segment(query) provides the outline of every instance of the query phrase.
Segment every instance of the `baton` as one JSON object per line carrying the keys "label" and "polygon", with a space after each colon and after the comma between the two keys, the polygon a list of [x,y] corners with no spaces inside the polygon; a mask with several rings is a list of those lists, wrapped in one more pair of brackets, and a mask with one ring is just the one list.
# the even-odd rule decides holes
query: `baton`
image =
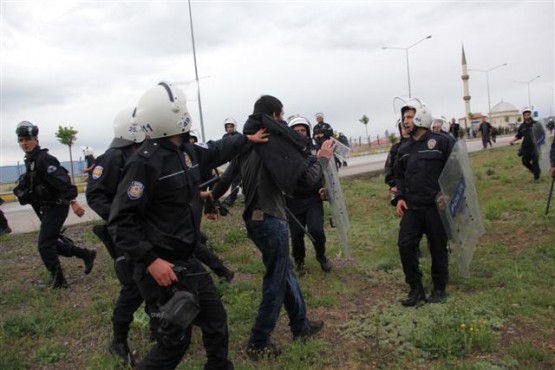
{"label": "baton", "polygon": [[552,177],[552,180],[548,197],[545,214],[546,216],[549,212],[551,201],[553,194],[554,187],[555,181],[555,177]]}
{"label": "baton", "polygon": [[285,208],[288,214],[303,231],[312,242],[315,243],[316,241],[314,238],[308,231],[295,216],[286,206]]}
{"label": "baton", "polygon": [[205,182],[200,184],[199,187],[201,189],[206,187],[218,181],[220,181],[220,176],[216,176]]}

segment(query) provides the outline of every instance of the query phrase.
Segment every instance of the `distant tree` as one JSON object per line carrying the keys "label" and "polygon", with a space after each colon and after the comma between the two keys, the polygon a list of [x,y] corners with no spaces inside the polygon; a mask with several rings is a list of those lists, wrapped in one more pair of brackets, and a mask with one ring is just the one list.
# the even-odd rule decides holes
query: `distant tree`
{"label": "distant tree", "polygon": [[367,127],[369,120],[369,119],[365,114],[358,120],[363,124],[364,124],[366,132],[366,137],[369,144],[370,142],[368,135],[368,131]]}
{"label": "distant tree", "polygon": [[392,145],[398,142],[398,138],[395,133],[392,133],[387,136],[389,140],[389,141]]}
{"label": "distant tree", "polygon": [[59,126],[58,130],[55,135],[58,139],[60,143],[69,147],[70,160],[71,168],[71,173],[72,183],[75,184],[74,175],[73,161],[72,156],[72,147],[77,139],[77,133],[79,132],[72,127],[65,127]]}
{"label": "distant tree", "polygon": [[385,135],[384,136],[385,138],[389,138],[390,136],[390,134],[388,130],[385,130]]}

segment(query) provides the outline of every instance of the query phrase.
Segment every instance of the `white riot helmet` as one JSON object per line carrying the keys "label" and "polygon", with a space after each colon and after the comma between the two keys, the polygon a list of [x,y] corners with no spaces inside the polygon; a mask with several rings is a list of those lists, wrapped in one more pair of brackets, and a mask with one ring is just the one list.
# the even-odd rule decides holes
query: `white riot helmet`
{"label": "white riot helmet", "polygon": [[84,156],[94,156],[94,149],[92,147],[88,146],[84,146],[80,147],[83,151]]}
{"label": "white riot helmet", "polygon": [[236,119],[229,117],[224,120],[224,127],[225,129],[227,125],[233,125],[234,129],[236,129],[237,125]]}
{"label": "white riot helmet", "polygon": [[523,114],[527,112],[531,114],[534,113],[531,111],[533,110],[527,107],[526,107],[522,110],[522,114]]}
{"label": "white riot helmet", "polygon": [[301,116],[295,116],[291,118],[290,117],[288,124],[289,128],[294,128],[294,126],[301,125],[305,127],[307,131],[307,136],[310,137],[311,135],[311,126],[308,120],[305,118]]}
{"label": "white riot helmet", "polygon": [[431,126],[432,131],[435,131],[434,128],[439,129],[439,131],[442,131],[448,133],[449,131],[449,123],[446,118],[442,116],[443,117],[437,118],[433,118]]}
{"label": "white riot helmet", "polygon": [[414,126],[421,127],[429,130],[432,122],[432,116],[431,112],[428,108],[425,103],[416,98],[395,98],[394,105],[396,108],[398,107],[401,109],[395,109],[398,111],[400,110],[402,115],[403,115],[406,110],[411,109],[415,109]]}
{"label": "white riot helmet", "polygon": [[190,130],[192,122],[186,106],[186,98],[183,91],[167,82],[160,82],[158,85],[148,90],[140,99],[137,105],[135,117],[140,128],[152,139],[173,136],[185,133]]}
{"label": "white riot helmet", "polygon": [[141,143],[145,140],[146,136],[144,132],[137,122],[134,116],[136,109],[134,108],[126,108],[118,113],[115,118],[113,124],[114,138],[109,147],[124,147],[134,143]]}

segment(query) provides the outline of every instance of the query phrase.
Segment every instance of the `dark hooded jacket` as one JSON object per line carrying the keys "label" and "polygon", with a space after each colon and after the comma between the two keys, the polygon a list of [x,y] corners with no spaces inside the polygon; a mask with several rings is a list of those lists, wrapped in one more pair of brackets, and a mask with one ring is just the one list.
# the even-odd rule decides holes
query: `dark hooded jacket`
{"label": "dark hooded jacket", "polygon": [[264,145],[255,145],[255,150],[264,163],[265,167],[269,169],[273,179],[281,190],[287,194],[292,194],[303,173],[305,173],[309,165],[306,154],[307,142],[307,138],[303,137],[287,126],[285,122],[274,121],[271,117],[265,114],[256,113],[250,116],[244,126],[243,134],[248,135],[252,135],[262,128],[266,129],[270,134],[268,143]]}

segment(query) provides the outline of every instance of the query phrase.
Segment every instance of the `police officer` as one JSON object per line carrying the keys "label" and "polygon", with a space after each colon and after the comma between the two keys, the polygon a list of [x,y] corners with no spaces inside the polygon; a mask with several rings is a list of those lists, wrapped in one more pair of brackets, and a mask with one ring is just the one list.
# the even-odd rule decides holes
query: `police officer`
{"label": "police officer", "polygon": [[533,173],[534,180],[539,180],[541,171],[539,165],[539,155],[536,146],[536,131],[543,131],[539,123],[532,119],[532,109],[526,108],[522,110],[523,119],[523,123],[519,125],[514,139],[510,143],[510,145],[514,145],[516,141],[522,140],[520,151],[520,153],[522,160],[522,164]]}
{"label": "police officer", "polygon": [[[324,121],[324,114],[320,112],[315,115],[317,123],[313,129],[313,135],[314,141],[318,149],[320,148],[325,141],[333,137],[333,130],[332,126]],[[338,169],[342,166],[342,162],[334,155],[335,164]]]}
{"label": "police officer", "polygon": [[398,157],[398,152],[400,145],[410,137],[406,131],[404,126],[401,120],[398,120],[397,124],[400,136],[400,140],[396,143],[391,146],[388,156],[384,165],[384,179],[385,183],[389,186],[390,198],[390,202],[392,206],[396,206],[398,199],[398,193],[395,181],[395,175],[394,171],[396,162]]}
{"label": "police officer", "polygon": [[[324,187],[323,178],[315,186],[299,187],[291,196],[286,198],[286,204],[293,217],[289,216],[289,227],[291,235],[292,254],[295,262],[298,274],[302,275],[306,272],[305,267],[305,257],[306,253],[304,240],[305,232],[305,227],[313,239],[313,243],[316,254],[316,258],[324,272],[329,272],[332,268],[332,264],[327,258],[325,253],[326,249],[326,236],[324,230],[324,222],[323,203]],[[306,118],[298,116],[291,119],[288,124],[295,131],[307,138],[307,152],[310,153],[315,160],[316,149],[311,139],[310,124]]]}
{"label": "police officer", "polygon": [[[191,124],[184,93],[170,84],[163,82],[148,90],[139,100],[135,117],[150,138],[128,161],[123,172],[110,213],[108,227],[114,243],[125,252],[136,265],[134,276],[147,305],[159,310],[151,314],[161,318],[156,345],[139,364],[139,369],[173,369],[177,366],[188,348],[191,338],[191,321],[202,329],[203,341],[207,356],[205,368],[222,369],[232,369],[233,365],[228,356],[228,333],[226,312],[212,280],[202,265],[193,255],[200,236],[199,226],[201,213],[200,191],[200,173],[207,168],[214,168],[231,159],[247,141],[246,136],[239,135],[201,146],[189,143],[187,135]],[[265,142],[264,134],[262,130],[247,139],[258,142]]]}
{"label": "police officer", "polygon": [[419,246],[422,236],[426,234],[432,260],[431,273],[433,288],[427,302],[432,303],[443,302],[446,298],[446,287],[448,280],[448,261],[447,236],[442,224],[439,213],[435,204],[435,198],[440,190],[438,181],[456,140],[447,135],[434,133],[429,130],[432,120],[431,112],[426,105],[415,99],[406,103],[402,110],[403,122],[405,129],[410,136],[399,148],[395,171],[395,182],[398,193],[397,212],[401,217],[398,245],[405,278],[410,287],[410,291],[407,297],[401,302],[403,306],[413,306],[427,298],[422,283],[422,273],[419,267]]}
{"label": "police officer", "polygon": [[[233,206],[239,193],[241,181],[239,177],[233,179],[231,186],[231,192],[222,202],[224,206],[229,208]],[[232,136],[240,134],[236,131],[237,121],[233,118],[229,117],[224,120],[224,127],[226,132],[222,138],[225,138],[229,136]]]}
{"label": "police officer", "polygon": [[41,149],[38,140],[38,127],[27,121],[21,121],[16,128],[19,145],[25,153],[25,161],[26,171],[19,184],[14,190],[21,204],[31,204],[41,222],[38,241],[38,247],[40,255],[45,266],[52,275],[52,288],[68,288],[58,256],[82,258],[85,265],[85,274],[89,274],[93,267],[96,251],[77,247],[67,239],[60,240],[60,233],[68,214],[70,205],[74,213],[80,217],[84,215],[84,210],[75,199],[78,193],[76,187],[72,185],[66,169],[62,167],[57,159],[48,153],[48,149]]}
{"label": "police officer", "polygon": [[[87,204],[107,223],[112,203],[124,166],[127,161],[145,139],[145,134],[133,120],[134,108],[129,108],[119,112],[115,119],[113,127],[114,137],[107,151],[97,158],[96,162],[92,167],[86,190]],[[133,321],[134,313],[143,303],[143,299],[137,286],[133,279],[133,265],[118,248],[116,248],[108,233],[106,224],[93,226],[93,232],[103,241],[114,261],[115,272],[121,287],[112,315],[113,337],[109,350],[126,364],[133,366],[134,362],[127,341],[130,326]]]}

